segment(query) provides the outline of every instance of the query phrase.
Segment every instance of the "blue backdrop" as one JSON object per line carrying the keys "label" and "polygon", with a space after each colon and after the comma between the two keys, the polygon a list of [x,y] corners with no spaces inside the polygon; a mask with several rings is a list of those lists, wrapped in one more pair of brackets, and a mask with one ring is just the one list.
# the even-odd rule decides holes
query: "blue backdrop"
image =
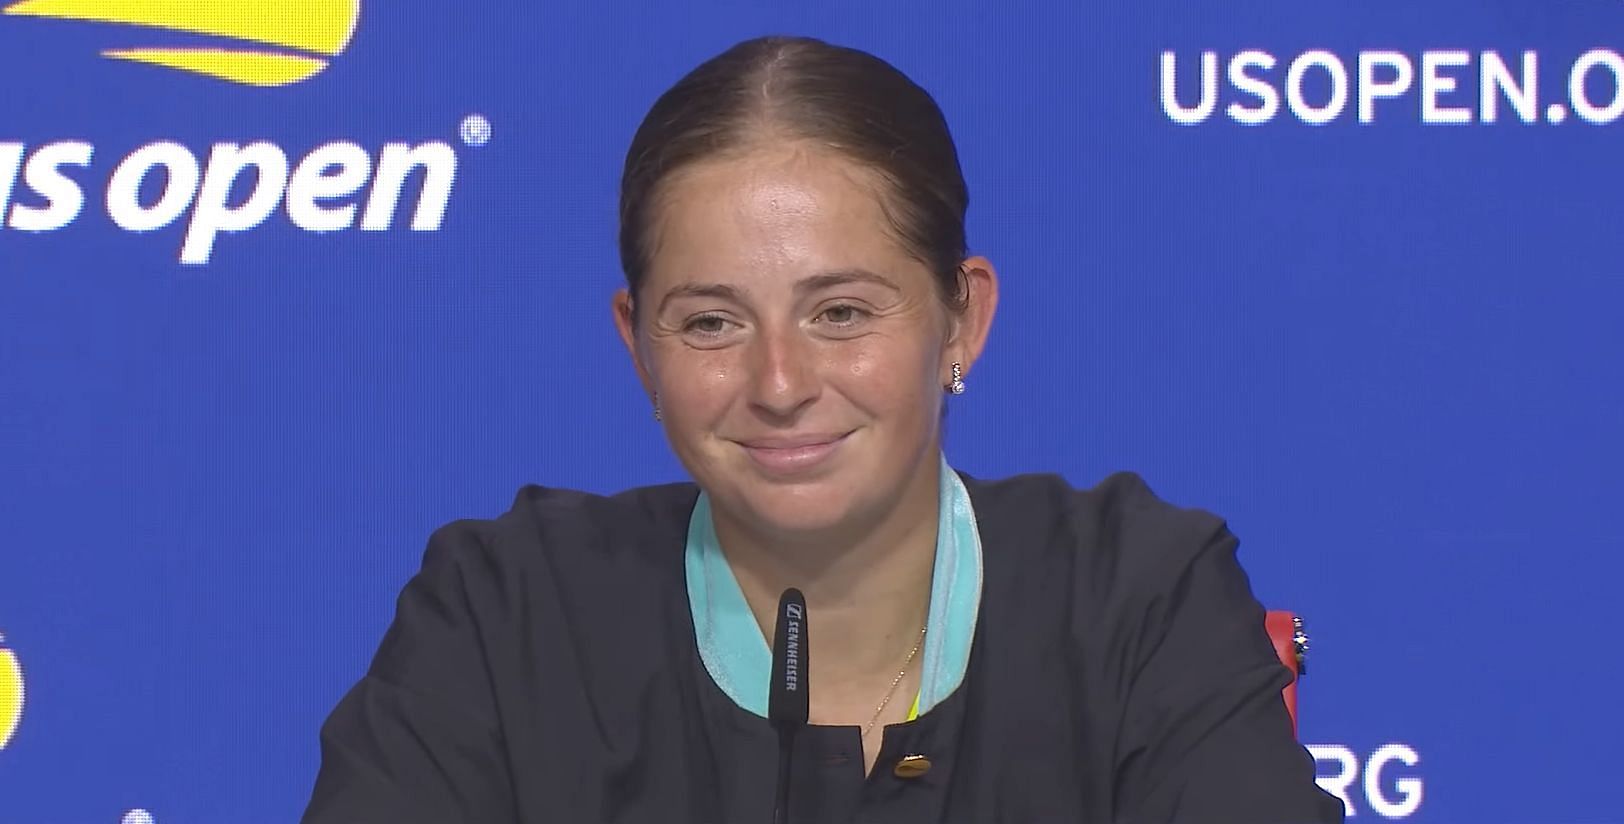
{"label": "blue backdrop", "polygon": [[[162,1],[0,3],[0,69],[0,673],[0,821],[19,824],[248,824],[296,820],[315,775],[319,722],[364,669],[433,528],[453,518],[499,514],[526,481],[606,491],[680,477],[610,324],[617,183],[624,150],[647,105],[688,68],[745,36],[806,33],[880,53],[934,92],[953,125],[972,192],[970,243],[998,265],[1005,293],[990,346],[950,416],[949,458],[978,476],[1054,470],[1085,486],[1120,468],[1141,472],[1161,496],[1227,516],[1261,599],[1305,615],[1314,644],[1300,699],[1301,735],[1357,822],[1618,822],[1621,549],[1624,255],[1619,249],[1624,5],[1612,2],[1118,3],[815,3],[363,2],[350,38],[320,47],[315,24],[268,33],[162,18]],[[106,50],[241,47],[246,36],[314,75],[249,83],[102,55]],[[285,8],[347,20],[356,0],[291,0],[221,6]],[[118,9],[164,28],[85,20]]]}

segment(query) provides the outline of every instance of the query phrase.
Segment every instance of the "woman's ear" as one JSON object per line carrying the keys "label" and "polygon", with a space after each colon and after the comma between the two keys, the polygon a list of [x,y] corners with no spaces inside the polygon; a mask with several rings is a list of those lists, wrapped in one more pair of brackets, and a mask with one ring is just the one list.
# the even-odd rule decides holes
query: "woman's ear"
{"label": "woman's ear", "polygon": [[[960,287],[963,291],[963,309],[954,314],[945,354],[944,370],[949,370],[954,363],[961,363],[961,377],[967,375],[983,350],[996,311],[998,300],[998,283],[995,269],[989,260],[980,256],[971,256],[960,265]],[[943,386],[952,382],[951,374],[944,374]]]}
{"label": "woman's ear", "polygon": [[636,308],[629,290],[624,288],[616,291],[612,301],[612,310],[617,330],[631,358],[639,379],[647,394],[652,397],[656,391],[640,347],[637,333]]}

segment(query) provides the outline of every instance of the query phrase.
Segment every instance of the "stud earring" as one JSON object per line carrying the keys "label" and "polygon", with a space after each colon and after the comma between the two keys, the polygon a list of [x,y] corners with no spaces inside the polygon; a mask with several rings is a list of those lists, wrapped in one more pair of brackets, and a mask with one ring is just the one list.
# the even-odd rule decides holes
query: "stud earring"
{"label": "stud earring", "polygon": [[966,388],[963,378],[963,372],[961,363],[955,362],[951,366],[952,374],[952,379],[948,388],[951,393],[956,395],[964,393]]}

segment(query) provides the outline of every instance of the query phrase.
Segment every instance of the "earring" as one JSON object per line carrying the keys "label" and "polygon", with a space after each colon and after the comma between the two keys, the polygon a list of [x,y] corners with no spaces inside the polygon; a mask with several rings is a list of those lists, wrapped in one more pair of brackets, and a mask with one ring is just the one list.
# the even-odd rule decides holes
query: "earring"
{"label": "earring", "polygon": [[656,392],[653,396],[653,416],[656,421],[663,421],[659,403],[658,393]]}
{"label": "earring", "polygon": [[963,378],[962,363],[954,362],[951,367],[952,373],[952,379],[948,388],[951,393],[956,395],[964,393],[966,388]]}

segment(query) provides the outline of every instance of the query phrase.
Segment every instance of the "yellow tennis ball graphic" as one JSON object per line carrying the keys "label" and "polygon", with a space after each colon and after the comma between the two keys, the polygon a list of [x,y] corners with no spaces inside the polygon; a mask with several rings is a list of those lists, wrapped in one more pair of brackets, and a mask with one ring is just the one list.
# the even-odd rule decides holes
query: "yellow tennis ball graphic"
{"label": "yellow tennis ball graphic", "polygon": [[0,749],[4,749],[10,741],[20,724],[25,696],[23,676],[20,664],[13,652],[5,646],[5,637],[0,633]]}
{"label": "yellow tennis ball graphic", "polygon": [[229,41],[218,46],[176,44],[103,50],[106,58],[156,65],[250,85],[281,86],[306,80],[326,68],[331,60],[345,51],[354,35],[360,14],[360,0],[12,0],[0,0],[0,15],[131,26],[132,37],[170,39],[159,35],[167,30]]}

